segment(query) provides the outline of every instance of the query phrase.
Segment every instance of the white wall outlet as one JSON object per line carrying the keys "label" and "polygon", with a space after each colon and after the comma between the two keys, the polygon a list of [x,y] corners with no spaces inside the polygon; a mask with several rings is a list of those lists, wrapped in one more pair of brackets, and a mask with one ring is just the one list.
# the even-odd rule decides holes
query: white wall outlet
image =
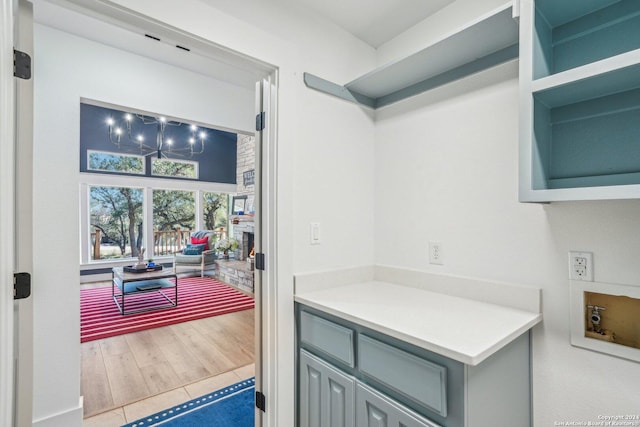
{"label": "white wall outlet", "polygon": [[577,252],[571,251],[569,254],[569,278],[572,280],[593,281],[593,254],[590,252]]}
{"label": "white wall outlet", "polygon": [[443,247],[441,242],[429,241],[429,264],[443,265]]}
{"label": "white wall outlet", "polygon": [[310,244],[313,245],[317,245],[321,243],[320,232],[320,223],[310,223]]}

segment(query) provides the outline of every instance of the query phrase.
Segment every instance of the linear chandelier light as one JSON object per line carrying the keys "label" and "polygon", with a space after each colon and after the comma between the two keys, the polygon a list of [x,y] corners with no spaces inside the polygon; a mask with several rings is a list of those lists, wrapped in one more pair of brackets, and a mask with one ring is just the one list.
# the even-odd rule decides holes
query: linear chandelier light
{"label": "linear chandelier light", "polygon": [[[158,159],[165,157],[169,154],[175,156],[190,157],[204,153],[204,144],[207,134],[195,125],[169,120],[165,116],[151,117],[138,114],[125,113],[120,122],[112,117],[107,118],[109,141],[121,150],[129,152],[138,152],[143,155],[157,154]],[[155,145],[147,142],[143,131],[133,135],[132,127],[135,128],[138,121],[145,128],[145,125],[156,125],[156,138]],[[180,132],[184,134],[181,139],[173,138],[167,135],[167,126],[178,127],[189,126],[189,132]]]}

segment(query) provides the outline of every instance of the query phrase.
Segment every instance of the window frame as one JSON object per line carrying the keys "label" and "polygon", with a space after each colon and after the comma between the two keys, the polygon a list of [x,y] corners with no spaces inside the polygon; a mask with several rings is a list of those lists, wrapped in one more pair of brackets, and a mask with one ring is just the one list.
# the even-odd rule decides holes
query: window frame
{"label": "window frame", "polygon": [[[87,149],[87,171],[91,173],[104,173],[118,175],[127,175],[146,176],[146,162],[145,156],[141,155],[133,154],[122,154],[115,152],[104,151],[98,150],[93,150]],[[95,169],[90,167],[91,163],[91,154],[94,153],[123,157],[140,158],[142,163],[142,172],[120,171],[115,171],[100,169]]]}
{"label": "window frame", "polygon": [[[86,233],[87,242],[89,242],[91,233],[90,227],[91,213],[91,189],[94,188],[109,187],[118,189],[119,188],[127,188],[136,190],[140,190],[142,197],[142,207],[143,229],[144,229],[143,236],[143,242],[146,242],[146,229],[147,231],[146,223],[147,219],[145,214],[146,196],[145,188],[140,186],[126,185],[120,185],[88,184],[87,187],[86,208],[88,217]],[[97,262],[116,262],[124,260],[131,260],[137,258],[131,257],[110,258],[105,260],[96,260],[92,259],[91,246],[89,246],[89,252],[87,253],[88,263],[93,264]]]}
{"label": "window frame", "polygon": [[[199,180],[199,162],[195,161],[186,160],[169,158],[160,158],[162,159],[155,158],[151,158],[151,161],[149,175],[151,177],[157,177],[165,179],[172,179],[170,178],[178,179],[182,179]],[[158,160],[163,161],[168,161],[176,163],[188,164],[192,164],[194,167],[195,177],[181,177],[169,175],[154,174],[153,169],[153,163]]]}
{"label": "window frame", "polygon": [[196,195],[196,229],[202,229],[204,223],[202,210],[204,193],[210,192],[227,194],[228,197],[238,192],[236,184],[214,183],[207,183],[201,181],[132,175],[104,174],[98,174],[90,172],[79,172],[80,207],[79,236],[80,242],[80,269],[92,269],[98,267],[107,267],[127,265],[135,258],[124,258],[117,260],[91,260],[91,251],[89,231],[90,216],[89,195],[89,186],[131,187],[143,189],[143,212],[145,224],[143,247],[150,248],[145,253],[145,258],[153,257],[162,260],[170,260],[172,256],[156,256],[152,254],[153,248],[153,226],[152,195],[152,190],[170,190],[193,191]]}

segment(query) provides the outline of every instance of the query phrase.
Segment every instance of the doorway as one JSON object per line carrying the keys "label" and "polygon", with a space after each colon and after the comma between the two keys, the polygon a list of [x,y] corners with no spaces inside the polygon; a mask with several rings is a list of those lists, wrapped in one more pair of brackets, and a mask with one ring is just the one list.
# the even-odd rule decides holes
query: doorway
{"label": "doorway", "polygon": [[[172,84],[158,84],[156,78],[160,71],[156,70],[152,73],[144,73],[142,68],[138,68],[138,73],[131,79],[135,85],[126,87],[127,81],[118,62],[113,62],[107,66],[100,67],[103,71],[108,70],[111,74],[110,81],[115,84],[107,88],[103,86],[104,82],[94,76],[90,78],[86,75],[62,75],[55,84],[42,91],[38,85],[37,97],[47,98],[46,104],[37,106],[38,111],[48,113],[38,115],[40,134],[35,137],[43,140],[42,128],[47,128],[46,139],[55,146],[56,141],[73,141],[78,139],[74,133],[77,126],[66,126],[69,117],[78,117],[71,104],[66,104],[64,92],[68,94],[71,83],[86,83],[88,89],[84,92],[77,90],[71,92],[76,106],[80,97],[85,96],[94,99],[100,99],[117,104],[123,104],[117,100],[119,91],[126,91],[137,107],[154,111],[161,110],[150,105],[152,101],[142,96],[140,88],[148,83],[155,84],[155,94],[170,98],[170,94],[180,89],[176,79]],[[62,241],[54,253],[50,254],[51,259],[41,261],[41,268],[45,265],[55,265],[55,269],[58,274],[55,283],[70,283],[73,275],[77,278],[77,260],[75,269],[69,268],[70,262],[78,252],[79,231],[78,226],[78,214],[69,210],[57,213],[55,209],[51,211],[52,219],[59,219],[58,226],[70,231],[67,236],[70,241]],[[56,206],[56,200],[64,199],[66,204],[72,206],[78,195],[71,195],[68,187],[77,185],[77,177],[66,170],[74,170],[77,176],[77,158],[69,154],[76,150],[68,150],[66,155],[57,150],[44,148],[35,157],[38,164],[50,163],[58,169],[40,170],[43,176],[56,176],[61,183],[59,192],[39,200],[42,204],[46,203],[50,206]],[[89,25],[93,41],[83,35],[81,30],[68,28],[71,22],[79,22],[76,16],[72,19],[64,17],[65,13],[84,15],[76,10],[58,10],[48,15],[59,20],[47,23],[54,29],[49,34],[52,38],[47,37],[46,43],[50,43],[50,46],[63,46],[70,51],[75,50],[69,46],[73,38],[82,48],[95,41],[95,34],[102,34],[105,23],[93,17],[95,26]],[[176,50],[176,44],[187,48],[188,35],[178,34],[180,40],[169,42],[172,38],[165,35],[174,35],[171,31],[163,27],[156,32],[147,19],[137,26],[130,23],[135,17],[128,16],[126,25],[144,29],[146,33],[159,34],[160,42],[145,36],[138,31],[135,35],[142,38],[147,43],[161,43],[156,45],[163,60],[175,68],[188,67],[183,63],[173,61],[166,51],[170,48]],[[205,109],[209,115],[219,111],[226,119],[232,120],[229,115],[230,105],[234,103],[233,98],[225,98],[227,104],[215,111],[211,99],[200,99],[193,97],[187,105],[188,109],[198,115]],[[59,317],[51,316],[52,321],[67,325],[74,325],[77,320],[70,320],[72,313],[68,314],[64,311],[78,302],[73,296],[64,303],[58,298],[52,301],[51,309]],[[235,66],[231,67],[225,59],[221,66],[226,73],[231,69],[237,71],[233,73],[234,84],[239,87],[238,79],[252,76],[254,82],[261,76],[266,76],[267,67],[252,69],[246,66],[238,72]],[[54,48],[47,48],[38,49],[38,59],[42,61],[51,60],[50,64],[63,64],[59,50],[55,54],[56,58],[46,58],[45,55],[54,55]],[[85,65],[96,68],[100,66],[99,57],[95,49],[89,49],[89,53],[84,57]],[[52,230],[42,224],[37,226],[39,238],[48,241],[52,235]],[[140,48],[134,43],[127,42],[127,51],[121,54],[131,62],[134,49]],[[193,66],[189,66],[188,71],[192,72],[191,83],[200,78],[204,78],[203,74],[192,70]],[[69,349],[54,350],[54,358],[67,357]],[[204,41],[198,40],[196,44],[199,48],[192,48],[190,52],[205,51]],[[39,8],[55,7],[49,3],[41,2],[36,5],[36,16]],[[115,53],[114,41],[100,41]],[[254,124],[253,102],[251,102],[251,111],[247,121]],[[56,290],[65,295],[70,295],[69,289],[64,289],[64,285]],[[118,37],[122,37],[126,29],[117,28]],[[146,51],[144,62],[149,64],[151,60],[147,57],[151,55]],[[261,244],[256,231],[256,247]],[[175,76],[174,70],[169,70],[166,74]],[[46,318],[50,313],[46,312],[38,314]],[[42,295],[52,291],[42,288]],[[255,89],[252,85],[250,91],[254,95]],[[176,114],[176,116],[186,116],[189,114]],[[216,62],[216,58],[205,58]],[[76,62],[65,62],[69,64],[79,64]],[[40,342],[40,346],[49,344]],[[61,371],[60,376],[66,375]],[[36,31],[43,31],[42,27]]]}

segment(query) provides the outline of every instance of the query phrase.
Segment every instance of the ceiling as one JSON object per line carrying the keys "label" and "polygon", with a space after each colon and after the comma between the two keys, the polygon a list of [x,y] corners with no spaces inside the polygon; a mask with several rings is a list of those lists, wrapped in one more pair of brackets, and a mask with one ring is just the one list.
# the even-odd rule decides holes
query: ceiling
{"label": "ceiling", "polygon": [[[144,37],[138,25],[125,25],[122,21],[111,19],[109,23],[93,17],[80,6],[84,0],[52,0],[38,2],[38,7],[34,8],[36,21],[77,35],[92,40],[194,71],[253,90],[255,82],[267,71],[263,65],[238,59],[234,54],[222,52],[212,55],[209,48],[191,39],[177,40],[175,34],[164,34],[160,42]],[[375,48],[405,31],[456,0],[246,0],[231,2],[224,0],[202,0],[232,15],[246,13],[246,8],[269,8],[269,4],[296,12],[313,15],[329,21]],[[187,53],[176,48],[177,44],[189,46],[191,51]],[[160,25],[152,33],[159,37],[163,29]],[[145,25],[151,25],[150,21],[145,21]]]}
{"label": "ceiling", "polygon": [[[186,34],[176,32],[149,19],[136,18],[129,14],[117,15],[118,8],[105,8],[97,13],[84,8],[82,3],[87,0],[50,0],[38,2],[34,10],[34,21],[87,39],[201,74],[254,91],[256,81],[268,74],[270,67],[235,53],[215,46]],[[147,30],[154,38],[145,37]],[[188,46],[188,51],[175,47]],[[94,3],[94,7],[98,7],[101,3]]]}
{"label": "ceiling", "polygon": [[392,39],[414,25],[456,0],[321,0],[269,0],[289,7],[302,8],[313,13],[320,15],[375,48]]}

